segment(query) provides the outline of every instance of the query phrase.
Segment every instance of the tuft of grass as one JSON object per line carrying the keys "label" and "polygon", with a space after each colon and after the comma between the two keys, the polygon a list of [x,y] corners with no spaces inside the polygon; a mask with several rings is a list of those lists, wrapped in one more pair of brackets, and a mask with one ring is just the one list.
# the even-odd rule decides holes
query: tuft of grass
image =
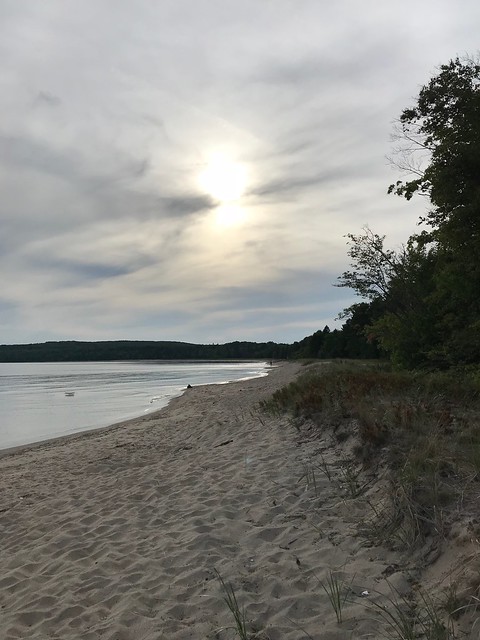
{"label": "tuft of grass", "polygon": [[444,611],[447,615],[450,620],[457,620],[461,613],[463,605],[462,601],[458,594],[458,586],[457,582],[453,581],[448,586],[444,588],[444,597],[441,606]]}
{"label": "tuft of grass", "polygon": [[415,640],[417,636],[416,614],[414,604],[405,598],[400,599],[388,597],[388,605],[383,605],[374,601],[370,602],[370,607],[378,614],[379,618],[386,625],[390,639],[401,640]]}
{"label": "tuft of grass", "polygon": [[224,594],[223,599],[234,619],[234,626],[232,627],[236,632],[240,640],[249,640],[247,629],[246,617],[244,607],[240,608],[235,591],[231,583],[226,583],[220,573],[215,568],[215,572],[219,581]]}
{"label": "tuft of grass", "polygon": [[401,595],[391,587],[392,595],[386,597],[386,604],[370,601],[368,608],[377,614],[380,621],[384,623],[390,638],[394,640],[415,640],[421,637],[427,640],[454,640],[453,626],[446,626],[441,617],[440,611],[431,598],[425,592],[418,592],[418,600]]}
{"label": "tuft of grass", "polygon": [[362,527],[363,534],[375,544],[387,544],[395,548],[409,550],[424,542],[428,533],[435,532],[442,535],[445,527],[443,510],[428,506],[416,501],[412,486],[406,484],[398,477],[389,483],[388,489],[385,498],[377,504],[367,500],[367,503],[371,510],[371,517],[366,519]]}
{"label": "tuft of grass", "polygon": [[319,466],[318,468],[322,471],[329,482],[333,481],[332,480],[332,473],[331,473],[329,464],[326,462],[324,457],[321,453],[320,456],[320,461]]}
{"label": "tuft of grass", "polygon": [[450,624],[451,620],[447,620],[447,625],[443,622],[440,609],[437,605],[426,592],[422,591],[419,593],[420,601],[420,623],[424,636],[428,640],[453,640],[454,636],[454,626]]}
{"label": "tuft of grass", "polygon": [[315,472],[315,468],[308,463],[302,463],[303,468],[303,472],[298,481],[299,482],[305,479],[306,485],[306,489],[313,487],[314,492],[316,497],[318,497],[318,490],[316,477]]}
{"label": "tuft of grass", "polygon": [[350,460],[344,459],[340,467],[341,482],[343,487],[346,491],[348,496],[351,498],[355,498],[363,494],[369,486],[370,481],[364,482],[359,481],[361,472],[356,466],[354,462]]}
{"label": "tuft of grass", "polygon": [[341,623],[343,620],[343,612],[344,606],[347,601],[350,591],[350,583],[346,583],[344,579],[340,578],[336,573],[330,570],[325,581],[320,581],[321,586],[327,595],[336,616],[337,623]]}
{"label": "tuft of grass", "polygon": [[[467,614],[476,615],[480,605],[480,599],[478,595],[480,592],[479,579],[473,581],[469,580],[467,588],[460,589],[461,583],[458,579],[462,576],[457,576],[457,579],[450,582],[443,590],[443,596],[439,600],[439,608],[447,618],[450,626],[453,630],[454,623],[459,620],[462,616]],[[480,619],[478,616],[474,624],[480,623]]]}

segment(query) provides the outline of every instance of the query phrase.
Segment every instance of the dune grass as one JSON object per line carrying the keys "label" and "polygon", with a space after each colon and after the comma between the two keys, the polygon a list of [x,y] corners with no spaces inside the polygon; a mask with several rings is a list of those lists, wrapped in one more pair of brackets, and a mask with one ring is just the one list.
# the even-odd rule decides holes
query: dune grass
{"label": "dune grass", "polygon": [[320,585],[328,597],[330,603],[336,615],[337,623],[342,623],[343,619],[343,610],[350,594],[351,581],[349,584],[335,572],[330,570],[327,575],[325,581],[320,581]]}
{"label": "dune grass", "polygon": [[419,591],[416,600],[402,595],[391,588],[391,596],[383,596],[383,603],[373,601],[369,603],[368,607],[377,618],[385,624],[387,636],[393,640],[414,640],[421,638],[428,640],[454,640],[455,636],[453,628],[449,623],[449,619],[445,624],[440,614],[441,609],[426,592]]}
{"label": "dune grass", "polygon": [[[310,438],[322,437],[328,429],[336,445],[354,435],[348,445],[353,457],[342,461],[336,474],[346,499],[354,499],[361,495],[368,509],[358,531],[373,543],[414,553],[433,547],[446,537],[450,526],[467,503],[471,506],[476,503],[480,478],[480,379],[458,374],[405,372],[392,371],[386,366],[361,364],[309,364],[294,382],[280,390],[261,405],[264,410],[278,414],[288,413],[299,430],[304,426]],[[404,640],[422,637],[428,640],[449,640],[455,638],[454,627],[456,619],[468,612],[475,612],[480,603],[480,587],[462,599],[453,588],[446,592],[443,604],[420,590],[412,599],[395,594],[383,604],[371,603],[371,609],[389,630],[389,637]],[[322,585],[340,622],[342,618],[345,588],[333,573]],[[380,471],[382,475],[384,490],[368,495],[369,484],[361,478],[377,477]],[[309,463],[332,482],[332,472],[322,456],[320,461]],[[303,478],[314,477],[314,473],[304,471]]]}
{"label": "dune grass", "polygon": [[[322,425],[333,427],[344,435],[346,430],[358,433],[357,464],[374,466],[380,460],[389,468],[391,483],[388,504],[371,514],[371,520],[382,522],[383,531],[377,526],[376,537],[388,539],[395,530],[398,542],[410,547],[422,541],[427,534],[442,533],[445,511],[454,504],[467,485],[480,478],[480,431],[477,424],[480,411],[479,385],[467,379],[440,374],[426,374],[390,371],[385,367],[361,365],[310,366],[294,382],[275,393],[271,399],[263,403],[263,408],[272,412],[289,412],[295,420],[310,420],[321,429]],[[354,464],[346,463],[342,468],[345,486],[353,498],[366,488],[360,483]]]}
{"label": "dune grass", "polygon": [[234,625],[232,627],[236,634],[240,640],[249,640],[250,636],[247,629],[247,622],[244,608],[240,606],[237,599],[235,590],[231,583],[225,581],[219,572],[215,570],[216,575],[221,587],[223,594],[223,599],[233,618]]}

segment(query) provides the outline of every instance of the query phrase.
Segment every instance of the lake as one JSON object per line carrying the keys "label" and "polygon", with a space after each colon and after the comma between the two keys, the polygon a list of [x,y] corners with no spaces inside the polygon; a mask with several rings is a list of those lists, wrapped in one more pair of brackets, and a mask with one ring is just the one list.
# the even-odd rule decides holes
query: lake
{"label": "lake", "polygon": [[181,394],[189,383],[193,386],[215,383],[225,383],[267,374],[267,362],[150,362],[126,361],[122,362],[17,363],[0,363],[0,449],[22,445],[79,432],[107,426],[116,422],[140,416],[163,407],[173,398]]}

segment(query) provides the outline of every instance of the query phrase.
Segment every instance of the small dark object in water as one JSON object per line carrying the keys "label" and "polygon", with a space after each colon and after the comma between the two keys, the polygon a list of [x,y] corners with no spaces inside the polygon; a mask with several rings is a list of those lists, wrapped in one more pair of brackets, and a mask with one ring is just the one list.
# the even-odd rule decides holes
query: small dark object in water
{"label": "small dark object in water", "polygon": [[188,384],[187,387],[187,389],[191,389],[192,387],[192,385]]}

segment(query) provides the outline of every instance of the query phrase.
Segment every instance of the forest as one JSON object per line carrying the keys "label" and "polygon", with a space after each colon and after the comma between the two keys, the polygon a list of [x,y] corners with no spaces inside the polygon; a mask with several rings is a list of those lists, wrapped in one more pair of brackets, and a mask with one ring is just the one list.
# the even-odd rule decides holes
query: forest
{"label": "forest", "polygon": [[219,360],[236,359],[240,360],[249,359],[287,359],[290,354],[290,348],[287,344],[244,342],[234,342],[223,344],[215,344],[205,345],[168,341],[126,341],[83,342],[79,341],[64,341],[0,346],[0,362],[43,362],[88,361],[139,360]]}
{"label": "forest", "polygon": [[360,234],[348,234],[351,268],[339,277],[337,286],[353,289],[363,300],[343,311],[340,316],[346,319],[341,332],[316,333],[303,345],[310,354],[325,357],[387,357],[396,368],[432,370],[453,370],[476,371],[480,358],[480,67],[476,60],[458,58],[440,67],[438,73],[420,91],[414,106],[404,109],[395,127],[393,163],[405,178],[389,186],[388,192],[404,198],[423,197],[428,205],[427,213],[419,220],[419,231],[411,235],[400,249],[395,250],[385,247],[385,237],[365,227]]}

